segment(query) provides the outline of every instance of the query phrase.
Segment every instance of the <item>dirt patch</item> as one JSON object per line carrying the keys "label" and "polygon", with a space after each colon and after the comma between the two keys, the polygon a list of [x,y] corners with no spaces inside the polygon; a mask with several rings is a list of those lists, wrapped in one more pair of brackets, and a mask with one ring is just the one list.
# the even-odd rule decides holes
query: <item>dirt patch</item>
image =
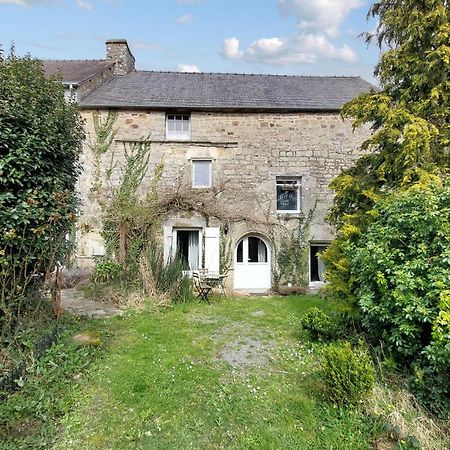
{"label": "dirt patch", "polygon": [[258,368],[262,368],[267,366],[269,362],[270,353],[274,346],[274,342],[264,342],[260,340],[249,337],[239,339],[225,345],[216,357],[216,361],[225,361],[233,367],[243,369],[253,367]]}

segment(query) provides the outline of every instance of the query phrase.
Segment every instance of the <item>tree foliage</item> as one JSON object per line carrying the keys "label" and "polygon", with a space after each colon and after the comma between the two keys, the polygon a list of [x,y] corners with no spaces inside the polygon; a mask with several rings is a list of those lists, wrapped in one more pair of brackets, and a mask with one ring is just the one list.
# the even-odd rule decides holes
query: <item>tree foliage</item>
{"label": "tree foliage", "polygon": [[447,0],[381,0],[373,4],[368,15],[379,18],[379,24],[375,35],[367,35],[368,41],[376,39],[383,52],[375,72],[381,82],[381,90],[361,95],[346,105],[342,112],[344,117],[353,119],[355,128],[369,123],[373,132],[361,147],[368,152],[352,167],[345,171],[333,181],[331,186],[336,192],[336,200],[330,216],[331,220],[339,226],[353,218],[355,223],[364,222],[366,213],[385,191],[410,185],[433,174],[440,174],[448,169],[450,160],[450,8]]}
{"label": "tree foliage", "polygon": [[78,159],[84,137],[83,124],[75,105],[64,101],[64,86],[55,79],[47,79],[44,75],[41,63],[28,57],[18,58],[12,53],[0,62],[0,259],[0,320],[17,312],[17,300],[25,297],[27,289],[38,273],[45,272],[64,252],[66,234],[71,228],[76,217],[77,201],[75,191],[75,185],[79,168]]}
{"label": "tree foliage", "polygon": [[335,297],[345,301],[359,316],[372,335],[389,347],[398,360],[415,371],[416,390],[433,410],[440,413],[450,406],[450,392],[448,366],[450,342],[449,323],[449,189],[447,179],[450,163],[450,6],[448,0],[378,0],[372,6],[368,15],[379,19],[375,35],[366,34],[368,42],[375,39],[383,52],[376,69],[382,89],[361,95],[346,105],[342,112],[343,118],[352,118],[354,127],[371,126],[372,134],[361,146],[362,155],[352,167],[342,172],[330,185],[337,193],[328,219],[337,227],[337,238],[324,254],[330,283],[329,289]]}

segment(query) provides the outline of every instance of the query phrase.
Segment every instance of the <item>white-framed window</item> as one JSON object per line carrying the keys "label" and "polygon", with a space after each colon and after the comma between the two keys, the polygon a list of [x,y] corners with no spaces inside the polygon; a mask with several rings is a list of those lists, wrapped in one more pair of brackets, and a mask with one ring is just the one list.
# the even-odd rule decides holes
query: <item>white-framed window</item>
{"label": "white-framed window", "polygon": [[301,178],[297,177],[276,177],[276,190],[277,212],[282,213],[296,213],[300,212],[301,208]]}
{"label": "white-framed window", "polygon": [[192,187],[197,188],[210,188],[212,185],[212,160],[208,159],[192,159]]}
{"label": "white-framed window", "polygon": [[166,114],[166,138],[174,140],[189,140],[191,137],[190,114]]}

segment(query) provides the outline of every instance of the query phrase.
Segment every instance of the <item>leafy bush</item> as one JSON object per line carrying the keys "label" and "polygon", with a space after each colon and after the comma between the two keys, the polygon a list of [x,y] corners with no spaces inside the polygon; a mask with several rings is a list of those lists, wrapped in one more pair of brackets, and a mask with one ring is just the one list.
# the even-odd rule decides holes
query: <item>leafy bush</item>
{"label": "leafy bush", "polygon": [[65,101],[63,84],[53,79],[47,79],[44,75],[41,63],[28,57],[18,58],[13,53],[3,61],[0,54],[0,155],[0,283],[2,287],[0,295],[0,328],[5,329],[12,326],[20,311],[25,312],[27,296],[30,286],[42,281],[41,274],[53,270],[56,261],[62,259],[70,246],[66,238],[76,219],[77,203],[75,185],[79,169],[78,159],[84,138],[83,123],[75,104]]}
{"label": "leafy bush", "polygon": [[318,308],[316,307],[311,307],[308,311],[302,318],[300,322],[302,329],[308,332],[312,339],[317,340],[329,340],[337,337],[338,333],[338,323]]}
{"label": "leafy bush", "polygon": [[114,280],[118,278],[122,274],[124,270],[123,266],[119,263],[113,261],[107,260],[109,261],[103,261],[96,264],[92,278],[95,283],[104,282],[109,282]]}
{"label": "leafy bush", "polygon": [[[408,190],[389,197],[378,204],[375,217],[365,233],[351,246],[347,255],[351,260],[354,287],[362,313],[363,324],[373,337],[385,343],[397,359],[407,366],[414,362],[415,382],[421,397],[433,411],[442,413],[445,404],[450,411],[450,379],[448,365],[450,354],[450,180],[442,184],[434,183],[427,186],[414,186]],[[426,373],[426,383],[420,381],[420,373]]]}
{"label": "leafy bush", "polygon": [[329,344],[323,351],[322,362],[322,375],[328,397],[333,402],[337,404],[354,405],[369,397],[372,391],[374,384],[374,371],[370,356],[362,343],[353,349],[348,341]]}

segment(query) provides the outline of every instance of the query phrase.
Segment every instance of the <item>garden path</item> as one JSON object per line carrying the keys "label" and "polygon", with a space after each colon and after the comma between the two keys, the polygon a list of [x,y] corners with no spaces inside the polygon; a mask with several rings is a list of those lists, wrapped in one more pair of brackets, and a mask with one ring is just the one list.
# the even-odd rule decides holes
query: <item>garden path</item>
{"label": "garden path", "polygon": [[63,310],[69,311],[77,315],[98,319],[108,318],[122,313],[122,310],[113,305],[102,302],[98,302],[88,299],[84,296],[83,292],[75,288],[70,288],[66,289],[63,289],[61,293],[61,305]]}

